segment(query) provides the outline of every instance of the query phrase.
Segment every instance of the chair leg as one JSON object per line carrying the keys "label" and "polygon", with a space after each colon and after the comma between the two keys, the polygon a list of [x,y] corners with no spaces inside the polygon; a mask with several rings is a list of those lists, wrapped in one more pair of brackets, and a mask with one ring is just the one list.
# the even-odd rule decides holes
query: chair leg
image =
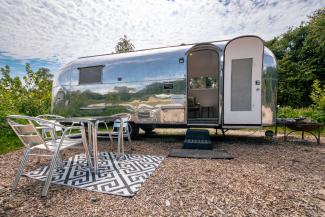
{"label": "chair leg", "polygon": [[47,196],[48,191],[51,181],[52,181],[53,171],[54,170],[58,155],[58,152],[55,152],[50,163],[50,166],[46,180],[43,188],[42,191],[41,195],[43,196]]}
{"label": "chair leg", "polygon": [[86,135],[85,130],[82,130],[81,135],[82,133],[82,138],[83,148],[84,146],[87,161],[90,168],[93,168],[93,166],[90,158],[89,147],[88,147]]}
{"label": "chair leg", "polygon": [[113,141],[113,139],[110,131],[109,130],[108,126],[106,122],[104,122],[104,124],[108,134],[109,134],[109,138],[112,143]]}
{"label": "chair leg", "polygon": [[51,139],[55,140],[56,139],[57,139],[56,133],[55,129],[51,129],[50,131],[49,129],[49,132]]}
{"label": "chair leg", "polygon": [[12,190],[15,190],[16,189],[19,182],[20,178],[23,173],[24,169],[24,167],[28,159],[29,154],[30,150],[31,149],[25,148],[23,154],[23,156],[20,162],[19,168],[18,168],[16,176],[14,181],[12,185]]}
{"label": "chair leg", "polygon": [[131,139],[129,131],[127,131],[128,142],[131,144]]}
{"label": "chair leg", "polygon": [[[70,127],[74,127],[75,123],[73,122]],[[71,128],[69,131],[69,134],[67,135],[70,135],[72,130]]]}
{"label": "chair leg", "polygon": [[[39,156],[37,156],[37,160],[36,162],[38,165],[41,161],[41,157]],[[40,156],[41,154],[41,150],[40,148],[38,152],[39,154]]]}
{"label": "chair leg", "polygon": [[128,127],[127,126],[127,130],[126,134],[127,132],[128,142],[130,146],[131,152],[133,152],[133,149],[131,141],[132,143],[131,139],[130,134]]}
{"label": "chair leg", "polygon": [[130,134],[128,134],[128,139],[131,151],[132,154],[133,151],[133,146],[130,138]]}
{"label": "chair leg", "polygon": [[121,142],[122,155],[124,158],[125,153],[124,148],[124,133],[122,130],[122,134],[121,137],[122,135]]}
{"label": "chair leg", "polygon": [[56,165],[58,169],[59,168],[62,169],[63,167],[63,161],[60,153],[58,153],[56,161]]}

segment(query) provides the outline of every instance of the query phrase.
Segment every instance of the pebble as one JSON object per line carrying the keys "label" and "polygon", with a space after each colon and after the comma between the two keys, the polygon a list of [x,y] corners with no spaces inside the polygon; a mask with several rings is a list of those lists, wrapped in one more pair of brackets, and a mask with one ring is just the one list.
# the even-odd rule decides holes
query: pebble
{"label": "pebble", "polygon": [[5,205],[3,209],[6,210],[13,209],[15,207],[11,204],[6,204],[8,205]]}
{"label": "pebble", "polygon": [[[325,212],[324,197],[323,172],[322,167],[325,163],[324,155],[317,149],[313,147],[311,152],[304,152],[305,145],[296,145],[292,142],[283,144],[277,140],[271,143],[266,142],[261,144],[261,139],[247,138],[236,138],[236,142],[231,142],[232,137],[227,135],[227,141],[218,141],[218,143],[237,158],[232,161],[167,158],[143,185],[135,197],[131,198],[101,194],[74,188],[67,188],[57,185],[51,185],[48,197],[43,199],[39,196],[42,189],[42,182],[28,183],[23,176],[16,193],[12,194],[9,188],[16,171],[10,168],[17,168],[21,155],[21,151],[9,153],[0,157],[9,167],[0,166],[0,186],[7,186],[5,191],[0,194],[0,216],[5,216],[11,214],[11,216],[42,216],[46,214],[50,216],[128,216],[193,216],[197,215],[206,216],[242,216],[246,215],[255,216],[282,216],[301,215],[320,216]],[[184,141],[180,140],[175,144],[167,144],[154,137],[133,142],[134,153],[157,155],[167,155],[170,148],[178,147]],[[302,159],[300,163],[296,164],[297,168],[293,168],[291,159]],[[32,164],[26,171],[40,166]],[[112,149],[105,142],[105,151]]]}
{"label": "pebble", "polygon": [[95,203],[96,202],[100,200],[100,199],[96,197],[92,197],[91,200],[91,202]]}

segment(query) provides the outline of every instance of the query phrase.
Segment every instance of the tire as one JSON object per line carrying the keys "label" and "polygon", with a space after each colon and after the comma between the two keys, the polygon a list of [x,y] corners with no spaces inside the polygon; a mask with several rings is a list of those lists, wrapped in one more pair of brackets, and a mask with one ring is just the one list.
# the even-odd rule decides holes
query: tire
{"label": "tire", "polygon": [[135,123],[131,122],[130,121],[128,125],[131,138],[132,139],[137,139],[139,135],[139,128]]}
{"label": "tire", "polygon": [[151,134],[152,132],[155,128],[145,127],[147,128],[141,128],[144,132],[145,130],[145,134]]}
{"label": "tire", "polygon": [[265,136],[268,137],[273,137],[274,136],[274,132],[272,130],[268,130],[265,132]]}

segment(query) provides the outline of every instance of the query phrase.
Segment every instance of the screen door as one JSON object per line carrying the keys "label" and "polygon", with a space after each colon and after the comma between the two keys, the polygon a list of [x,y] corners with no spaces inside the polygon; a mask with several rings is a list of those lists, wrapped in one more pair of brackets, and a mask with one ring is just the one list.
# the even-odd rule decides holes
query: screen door
{"label": "screen door", "polygon": [[263,64],[263,51],[264,47],[263,42],[260,38],[251,36],[237,38],[231,41],[226,45],[224,55],[224,112],[223,125],[245,126],[254,125],[261,125],[261,80]]}

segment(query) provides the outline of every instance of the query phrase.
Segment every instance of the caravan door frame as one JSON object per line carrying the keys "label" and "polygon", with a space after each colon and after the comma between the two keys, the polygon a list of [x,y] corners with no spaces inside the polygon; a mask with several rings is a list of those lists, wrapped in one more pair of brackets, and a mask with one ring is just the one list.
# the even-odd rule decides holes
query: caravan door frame
{"label": "caravan door frame", "polygon": [[[222,127],[225,128],[235,128],[254,127],[261,127],[262,125],[262,95],[263,83],[262,85],[263,77],[263,71],[264,49],[264,42],[260,37],[253,35],[247,35],[243,36],[237,37],[229,41],[226,45],[223,52],[223,94],[222,99],[223,103],[222,108]],[[259,111],[255,111],[260,114],[258,123],[249,123],[250,121],[246,123],[242,122],[243,123],[237,123],[234,121],[233,123],[225,121],[225,115],[230,115],[225,112],[231,113],[230,110],[231,104],[231,100],[229,97],[231,97],[231,81],[226,83],[225,81],[226,77],[226,70],[225,66],[226,62],[226,56],[227,46],[232,42],[238,39],[242,39],[243,38],[255,38],[261,41],[262,43],[262,47],[261,60],[260,58],[261,63],[261,67],[259,80],[260,84],[258,85],[254,85],[253,82],[254,80],[253,71],[252,72],[252,92],[254,87],[259,85],[260,101],[258,106],[260,107]],[[230,106],[226,112],[225,108],[228,104],[226,106],[225,101],[225,88],[230,88],[229,96],[228,97],[229,106]],[[239,59],[253,58],[250,56],[245,57]],[[252,66],[252,70],[253,70],[254,60],[253,59]],[[253,95],[252,96],[252,105],[254,101]],[[245,112],[241,112],[243,116]]]}
{"label": "caravan door frame", "polygon": [[[188,74],[189,64],[189,60],[188,56],[191,52],[201,50],[212,50],[217,53],[218,59],[218,69],[217,73],[218,85],[218,95],[215,97],[218,97],[218,105],[217,110],[218,120],[212,125],[215,127],[220,126],[222,122],[221,120],[222,118],[222,110],[223,104],[222,100],[223,96],[223,78],[222,80],[223,73],[222,68],[223,70],[223,63],[221,58],[223,54],[223,51],[216,45],[212,43],[208,42],[206,43],[200,43],[196,44],[187,50],[185,54],[186,58],[186,104],[185,113],[186,117],[185,118],[187,127],[188,126],[205,126],[209,127],[211,124],[208,123],[204,124],[194,124],[188,123],[188,109],[189,83],[189,78]],[[204,46],[208,46],[208,48],[204,48]]]}

